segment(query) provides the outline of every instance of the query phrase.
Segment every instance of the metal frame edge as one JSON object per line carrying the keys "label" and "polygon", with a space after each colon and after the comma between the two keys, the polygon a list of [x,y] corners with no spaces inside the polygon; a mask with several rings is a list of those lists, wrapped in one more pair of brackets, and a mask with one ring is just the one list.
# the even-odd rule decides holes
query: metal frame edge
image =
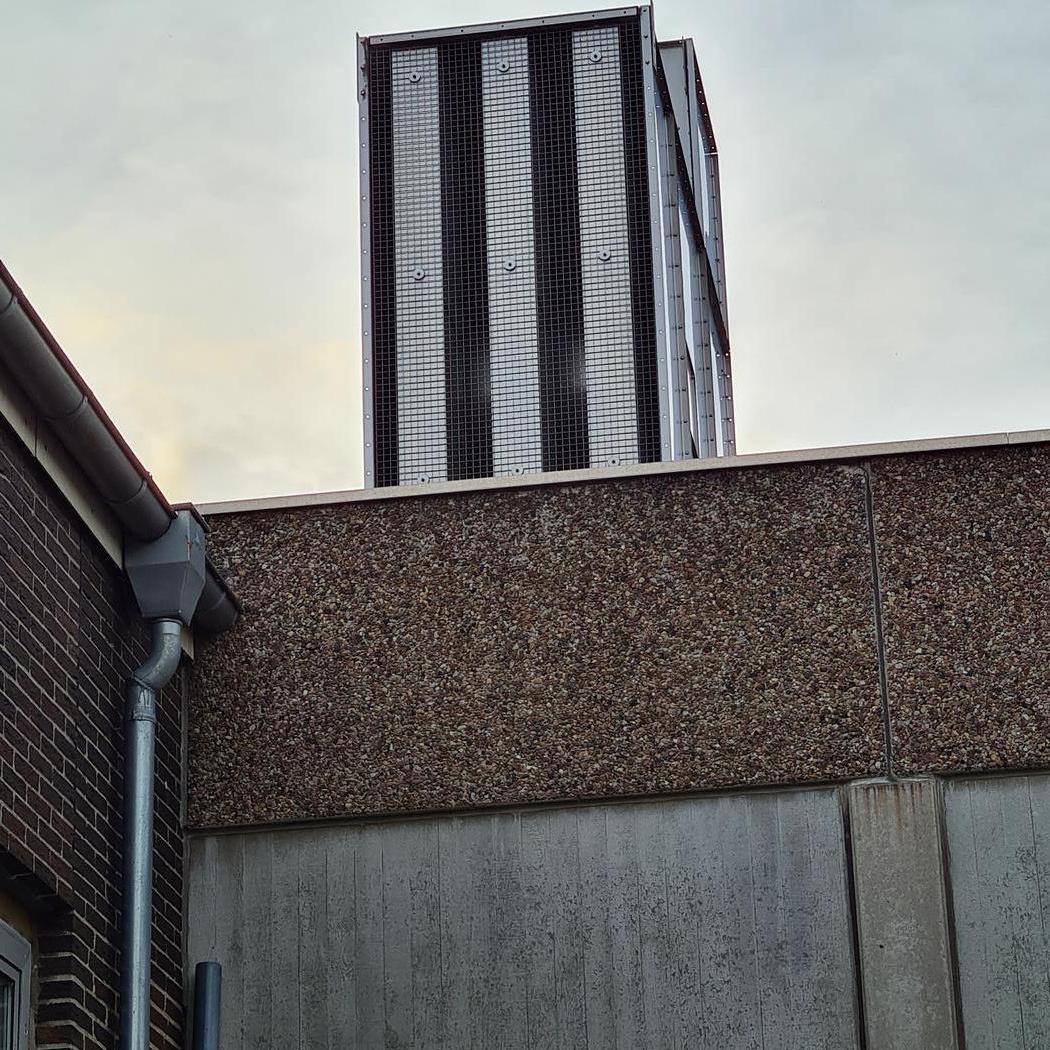
{"label": "metal frame edge", "polygon": [[375,399],[372,343],[373,339],[374,305],[372,293],[372,266],[370,133],[370,87],[368,77],[368,39],[357,35],[357,74],[360,147],[358,161],[361,173],[360,194],[360,222],[362,368],[363,482],[366,487],[375,487]]}
{"label": "metal frame edge", "polygon": [[650,6],[638,9],[643,67],[643,86],[646,109],[647,166],[649,175],[650,235],[652,254],[655,337],[659,384],[661,461],[669,461],[672,457],[672,421],[670,417],[670,380],[667,363],[666,305],[663,282],[663,240],[659,182],[661,175],[659,159],[659,140],[656,105],[661,105],[655,83],[656,61],[655,30]]}
{"label": "metal frame edge", "polygon": [[378,46],[396,44],[413,44],[442,38],[507,32],[512,33],[533,28],[573,24],[583,25],[590,21],[600,21],[630,17],[645,9],[636,6],[533,18],[447,27],[421,31],[376,35],[366,38],[368,43]]}

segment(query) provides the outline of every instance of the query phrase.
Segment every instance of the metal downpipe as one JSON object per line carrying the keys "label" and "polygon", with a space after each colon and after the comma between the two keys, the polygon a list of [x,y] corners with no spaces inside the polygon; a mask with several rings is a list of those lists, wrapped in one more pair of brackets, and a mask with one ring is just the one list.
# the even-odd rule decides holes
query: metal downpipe
{"label": "metal downpipe", "polygon": [[203,961],[196,964],[195,972],[191,1050],[219,1050],[220,1009],[222,973],[220,963],[213,961]]}
{"label": "metal downpipe", "polygon": [[149,1045],[154,783],[154,767],[157,693],[174,677],[181,658],[181,622],[174,619],[158,619],[151,623],[152,646],[149,658],[127,678],[125,715],[124,860],[122,921],[122,954],[120,984],[120,1045],[123,1050],[148,1050]]}

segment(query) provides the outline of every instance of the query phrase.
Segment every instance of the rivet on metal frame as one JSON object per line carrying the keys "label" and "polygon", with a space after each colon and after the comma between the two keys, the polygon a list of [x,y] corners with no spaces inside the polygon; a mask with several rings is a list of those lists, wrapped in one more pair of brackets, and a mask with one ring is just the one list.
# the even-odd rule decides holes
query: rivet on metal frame
{"label": "rivet on metal frame", "polygon": [[408,74],[408,80],[412,83],[419,83],[422,78],[421,74],[417,71],[413,71]]}
{"label": "rivet on metal frame", "polygon": [[511,272],[515,270],[517,265],[516,260],[512,259],[508,259],[503,262],[503,267],[507,272]]}
{"label": "rivet on metal frame", "polygon": [[610,250],[603,248],[598,251],[597,256],[599,260],[605,262],[610,260],[611,256]]}
{"label": "rivet on metal frame", "polygon": [[588,57],[591,62],[596,63],[600,62],[602,59],[602,51],[595,49],[590,52]]}
{"label": "rivet on metal frame", "polygon": [[426,275],[426,271],[420,267],[416,267],[411,274],[414,281],[422,281]]}
{"label": "rivet on metal frame", "polygon": [[507,60],[503,59],[497,63],[497,70],[501,73],[507,73],[510,69],[510,64]]}

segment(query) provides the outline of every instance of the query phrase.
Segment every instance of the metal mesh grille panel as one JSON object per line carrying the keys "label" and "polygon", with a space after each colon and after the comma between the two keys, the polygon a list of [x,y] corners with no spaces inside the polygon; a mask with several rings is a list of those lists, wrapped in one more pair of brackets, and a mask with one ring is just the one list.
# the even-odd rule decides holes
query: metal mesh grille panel
{"label": "metal mesh grille panel", "polygon": [[637,16],[603,23],[531,29],[514,35],[451,37],[421,45],[391,43],[369,49],[374,385],[377,485],[564,469],[659,459],[660,427],[643,65]]}
{"label": "metal mesh grille panel", "polygon": [[573,60],[583,313],[585,371],[590,462],[592,466],[638,462],[637,417],[634,384],[634,361],[621,90],[619,36],[614,26],[573,33]]}
{"label": "metal mesh grille panel", "polygon": [[441,225],[444,254],[443,277],[446,366],[447,455],[450,480],[492,475],[492,430],[489,393],[489,347],[485,212],[485,147],[483,129],[481,43],[474,38],[441,44],[438,51],[441,161]]}
{"label": "metal mesh grille panel", "polygon": [[370,73],[371,86],[369,95],[371,239],[372,376],[375,465],[375,483],[379,486],[397,485],[398,481],[397,402],[397,350],[392,142],[390,52],[379,50],[372,55]]}
{"label": "metal mesh grille panel", "polygon": [[576,139],[572,68],[572,33],[566,29],[532,36],[529,49],[532,102],[533,179],[535,207],[537,268],[536,283],[539,341],[539,372],[544,470],[581,468],[589,465],[583,334],[583,309],[580,258],[579,206],[576,166]]}
{"label": "metal mesh grille panel", "polygon": [[630,272],[639,457],[642,462],[655,462],[661,460],[660,406],[655,324],[656,308],[653,290],[650,191],[647,167],[646,123],[640,32],[637,20],[620,25],[621,72],[627,224],[630,259]]}
{"label": "metal mesh grille panel", "polygon": [[542,467],[541,425],[537,325],[528,41],[522,37],[485,42],[482,46],[484,118],[485,204],[488,254],[489,324],[493,461],[493,472],[496,476],[539,471]]}
{"label": "metal mesh grille panel", "polygon": [[428,48],[393,52],[391,64],[392,90],[392,149],[394,198],[397,316],[398,452],[399,478],[404,483],[447,479],[446,430],[445,321],[443,290],[443,262],[437,49]]}

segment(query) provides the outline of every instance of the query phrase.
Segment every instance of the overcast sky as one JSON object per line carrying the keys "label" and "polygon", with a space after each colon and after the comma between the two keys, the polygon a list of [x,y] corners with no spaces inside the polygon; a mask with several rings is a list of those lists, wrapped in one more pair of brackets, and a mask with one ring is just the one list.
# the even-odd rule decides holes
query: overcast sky
{"label": "overcast sky", "polygon": [[[529,0],[495,3],[404,0],[398,5],[337,0],[38,0],[5,6],[0,34],[0,96],[4,101],[0,198],[0,254],[170,498],[203,501],[358,486],[361,477],[355,35],[561,12],[567,8]],[[1050,426],[1050,4],[1033,0],[858,3],[840,0],[661,0],[655,12],[659,38],[694,37],[719,140],[739,451],[743,452]]]}

